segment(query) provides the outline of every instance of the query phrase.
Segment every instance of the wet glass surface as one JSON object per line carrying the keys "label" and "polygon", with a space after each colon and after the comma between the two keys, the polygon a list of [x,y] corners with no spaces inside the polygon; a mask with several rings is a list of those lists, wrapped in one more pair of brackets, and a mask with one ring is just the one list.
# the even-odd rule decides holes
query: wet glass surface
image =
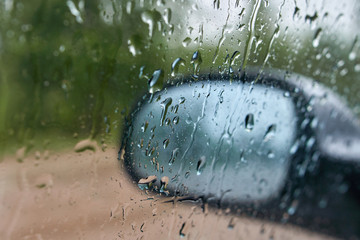
{"label": "wet glass surface", "polygon": [[[239,1],[183,1],[51,0],[5,0],[0,3],[0,178],[0,239],[122,239],[185,238],[192,239],[213,238],[282,239],[327,238],[331,236],[359,239],[359,183],[359,153],[360,79],[359,1]],[[274,198],[283,197],[277,213],[273,217],[263,210],[255,212],[241,206],[242,202],[251,203]],[[270,71],[280,86],[289,80],[297,87],[285,88],[263,84],[261,78]],[[240,80],[246,74],[253,76],[249,82]],[[327,231],[325,226],[330,223],[339,227]],[[129,134],[128,148],[124,148],[125,134]],[[318,221],[313,229],[307,219]],[[295,96],[303,96],[304,101],[295,101]],[[284,189],[291,189],[291,195],[284,194]]]}

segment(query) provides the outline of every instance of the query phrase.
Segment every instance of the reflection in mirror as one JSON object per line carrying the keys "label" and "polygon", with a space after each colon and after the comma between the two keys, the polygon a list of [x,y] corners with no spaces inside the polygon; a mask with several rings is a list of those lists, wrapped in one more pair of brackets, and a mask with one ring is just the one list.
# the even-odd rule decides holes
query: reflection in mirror
{"label": "reflection in mirror", "polygon": [[[324,191],[315,190],[319,185],[307,185],[314,180],[324,183],[318,178],[330,178],[334,174],[344,174],[341,169],[351,169],[351,173],[346,173],[349,179],[340,184],[357,184],[359,172],[354,168],[360,161],[359,156],[360,125],[353,115],[332,91],[321,86],[309,88],[315,82],[299,75],[282,74],[287,78],[282,78],[270,71],[251,69],[239,78],[220,76],[204,76],[198,80],[181,81],[158,92],[145,95],[133,112],[125,134],[123,147],[125,162],[130,173],[141,189],[150,189],[189,200],[201,200],[217,207],[231,209],[236,212],[248,211],[261,213],[266,218],[284,220],[284,213],[292,216],[289,221],[315,229],[336,234],[344,234],[347,230],[356,231],[359,217],[353,210],[360,207],[356,204],[345,205],[349,198],[358,199],[352,195],[359,192],[355,189],[347,194],[331,195],[335,200],[326,204],[343,204],[336,209],[321,209],[306,191],[316,191],[323,198],[329,198],[331,194],[326,187],[335,184],[334,180],[325,183]],[[330,137],[340,146],[335,150],[327,142]],[[317,101],[325,95],[329,98],[326,103]],[[319,222],[311,220],[316,216],[321,219]],[[343,228],[334,229],[334,223]],[[334,220],[332,224],[326,223],[328,219]],[[352,143],[348,144],[350,138]]]}

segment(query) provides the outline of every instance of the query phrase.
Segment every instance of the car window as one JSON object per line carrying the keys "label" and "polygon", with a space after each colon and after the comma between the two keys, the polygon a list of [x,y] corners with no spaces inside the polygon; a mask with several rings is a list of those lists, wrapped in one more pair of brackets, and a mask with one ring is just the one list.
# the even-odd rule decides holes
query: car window
{"label": "car window", "polygon": [[360,220],[359,207],[360,86],[357,82],[360,76],[359,2],[354,0],[342,2],[335,1],[229,0],[225,1],[101,0],[59,0],[45,1],[5,0],[0,3],[0,163],[1,239],[208,239],[298,239],[359,238]]}

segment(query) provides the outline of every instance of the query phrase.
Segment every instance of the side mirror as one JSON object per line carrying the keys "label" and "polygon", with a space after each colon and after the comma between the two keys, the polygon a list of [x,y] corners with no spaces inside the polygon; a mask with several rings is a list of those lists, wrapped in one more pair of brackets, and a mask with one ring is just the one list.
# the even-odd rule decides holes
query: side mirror
{"label": "side mirror", "polygon": [[[145,96],[132,113],[124,135],[123,145],[125,161],[128,170],[136,181],[141,185],[151,183],[153,189],[175,196],[186,196],[186,199],[201,199],[220,207],[229,207],[235,212],[240,211],[252,214],[256,211],[266,218],[291,221],[318,230],[342,235],[345,230],[338,227],[328,230],[334,223],[338,224],[343,215],[342,224],[359,234],[360,224],[359,184],[360,126],[358,121],[334,93],[311,80],[302,76],[278,71],[264,71],[261,75],[255,70],[248,70],[244,75],[230,78],[222,76],[202,77],[197,81],[180,82],[161,91]],[[338,191],[336,197],[331,191],[331,187],[343,185],[357,184],[353,204],[347,204],[349,193]],[[332,205],[331,198],[336,199],[336,204],[342,204],[337,210],[322,207],[320,202],[323,197],[329,200],[327,207]],[[341,182],[330,178],[339,175],[345,176]],[[314,222],[315,217],[320,217],[319,222]],[[330,181],[323,183],[329,177]]]}

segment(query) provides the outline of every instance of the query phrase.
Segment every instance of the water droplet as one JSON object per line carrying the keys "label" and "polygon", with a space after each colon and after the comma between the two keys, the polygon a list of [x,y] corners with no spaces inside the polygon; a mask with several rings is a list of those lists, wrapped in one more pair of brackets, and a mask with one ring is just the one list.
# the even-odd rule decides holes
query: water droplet
{"label": "water droplet", "polygon": [[165,120],[166,115],[168,110],[168,108],[171,104],[172,102],[172,98],[167,98],[163,101],[162,101],[160,105],[161,105],[162,110],[160,122],[160,126],[162,126]]}
{"label": "water droplet", "polygon": [[27,148],[27,146],[26,148],[25,146],[21,148],[16,151],[16,157],[17,161],[21,163],[22,162],[23,162]]}
{"label": "water droplet", "polygon": [[170,140],[169,139],[165,139],[163,142],[163,148],[166,149],[169,144]]}
{"label": "water droplet", "polygon": [[344,194],[348,191],[349,187],[349,185],[345,183],[341,184],[338,188],[338,192],[341,194]]}
{"label": "water droplet", "polygon": [[244,156],[244,150],[242,150],[240,156],[240,161],[243,163],[247,163],[247,161]]}
{"label": "water droplet", "polygon": [[153,93],[162,89],[163,85],[163,82],[164,74],[163,70],[159,69],[154,71],[152,76],[148,81],[149,92],[152,93]]}
{"label": "water droplet", "polygon": [[316,139],[314,137],[310,137],[306,142],[306,147],[307,149],[311,149],[315,143]]}
{"label": "water droplet", "polygon": [[228,229],[233,229],[235,226],[235,219],[236,218],[232,217],[229,222],[228,225]]}
{"label": "water droplet", "polygon": [[184,103],[186,99],[184,98],[186,97],[180,97],[178,103],[179,101],[179,105],[180,104]]}
{"label": "water droplet", "polygon": [[356,64],[354,68],[355,72],[360,72],[360,64]]}
{"label": "water droplet", "polygon": [[138,182],[138,184],[147,184],[153,182],[155,182],[157,179],[158,178],[154,175],[150,176],[149,176],[145,178],[141,178]]}
{"label": "water droplet", "polygon": [[350,52],[348,57],[350,61],[351,60],[352,61],[356,59],[356,53],[352,51],[353,52]]}
{"label": "water droplet", "polygon": [[319,201],[318,206],[321,208],[326,208],[327,206],[327,200],[323,198]]}
{"label": "water droplet", "polygon": [[64,45],[60,45],[59,50],[60,52],[64,52],[66,48],[65,47]]}
{"label": "water droplet", "polygon": [[299,147],[299,143],[300,144],[298,140],[296,141],[295,142],[291,148],[290,150],[290,154],[295,154],[297,151]]}
{"label": "water droplet", "polygon": [[290,92],[289,91],[285,91],[283,95],[284,97],[289,98],[290,96]]}
{"label": "water droplet", "polygon": [[197,167],[197,175],[200,175],[205,167],[206,165],[206,160],[205,156],[203,156],[198,160]]}
{"label": "water droplet", "polygon": [[266,187],[268,185],[268,181],[265,179],[260,179],[259,185],[263,187]]}
{"label": "water droplet", "polygon": [[176,104],[173,109],[173,112],[176,113],[178,112],[179,105],[177,104]]}
{"label": "water droplet", "polygon": [[302,122],[300,126],[301,129],[305,129],[308,125],[310,123],[310,119],[306,118],[302,121]]}
{"label": "water droplet", "polygon": [[168,8],[164,10],[163,18],[165,22],[165,23],[169,25],[171,20],[172,14],[172,12],[170,8]]}
{"label": "water droplet", "polygon": [[178,124],[179,120],[179,116],[175,116],[173,119],[173,123],[176,124]]}
{"label": "water droplet", "polygon": [[146,131],[149,124],[149,123],[147,120],[146,122],[142,124],[141,129],[142,132],[145,132]]}
{"label": "water droplet", "polygon": [[341,70],[340,73],[341,76],[345,76],[348,72],[349,71],[345,68]]}
{"label": "water droplet", "polygon": [[80,7],[79,5],[79,10],[76,6],[73,1],[68,0],[66,3],[72,15],[75,16],[77,22],[79,23],[83,23],[83,19],[82,19],[80,11],[79,12]]}
{"label": "water droplet", "polygon": [[42,184],[37,184],[36,187],[39,188],[39,189],[47,187],[46,186],[46,184],[44,183],[40,183]]}
{"label": "water droplet", "polygon": [[194,76],[197,76],[199,74],[200,66],[202,62],[202,58],[200,53],[199,51],[195,51],[193,55],[192,56],[190,63],[193,64],[194,74]]}
{"label": "water droplet", "polygon": [[305,18],[305,22],[309,21],[311,25],[314,21],[316,21],[318,17],[318,15],[316,11],[315,12],[312,16],[310,15],[306,15]]}
{"label": "water droplet", "polygon": [[166,126],[170,125],[171,121],[170,118],[166,118],[165,123],[165,125],[168,125]]}
{"label": "water droplet", "polygon": [[186,47],[191,43],[192,39],[188,37],[187,37],[182,41],[182,45],[185,47]]}
{"label": "water droplet", "polygon": [[176,59],[175,59],[171,66],[171,76],[175,76],[178,72],[179,71],[179,67],[180,65],[185,66],[185,60],[181,59],[183,58],[178,58]]}
{"label": "water droplet", "polygon": [[267,156],[269,159],[273,159],[275,156],[275,154],[271,151],[269,151]]}
{"label": "water droplet", "polygon": [[288,209],[288,211],[287,211],[289,215],[294,215],[297,209],[298,205],[298,201],[294,200],[291,204],[291,205]]}
{"label": "water droplet", "polygon": [[230,59],[230,66],[234,65],[236,59],[238,59],[240,55],[240,52],[239,51],[235,51]]}
{"label": "water droplet", "polygon": [[144,23],[148,24],[149,32],[149,38],[152,38],[154,32],[154,28],[157,22],[161,19],[161,15],[158,11],[154,10],[153,11],[147,10],[141,14],[141,18]]}
{"label": "water droplet", "polygon": [[164,188],[166,188],[169,182],[169,177],[165,176],[164,175],[161,179],[161,185],[164,185]]}
{"label": "water droplet", "polygon": [[168,35],[172,35],[174,31],[174,25],[173,24],[169,24]]}
{"label": "water droplet", "polygon": [[152,215],[155,216],[157,215],[157,208],[154,208],[152,211]]}
{"label": "water droplet", "polygon": [[144,143],[144,139],[140,139],[140,141],[137,146],[139,146],[137,147],[141,149],[142,148]]}
{"label": "water droplet", "polygon": [[152,156],[153,155],[155,151],[155,147],[150,148],[150,145],[145,151],[145,155],[148,156]]}
{"label": "water droplet", "polygon": [[310,125],[312,129],[313,129],[317,128],[319,120],[318,122],[318,118],[314,118],[311,122]]}
{"label": "water droplet", "polygon": [[319,46],[320,39],[322,30],[320,27],[315,33],[314,38],[312,42],[313,47],[315,47],[315,48]]}
{"label": "water droplet", "polygon": [[259,183],[258,192],[261,193],[264,189],[265,188],[268,186],[268,181],[264,179],[260,179]]}
{"label": "water droplet", "polygon": [[220,0],[214,0],[213,3],[214,10],[215,9],[219,9],[220,7]]}
{"label": "water droplet", "polygon": [[345,64],[346,63],[342,60],[341,60],[337,62],[337,66],[340,68],[344,66]]}
{"label": "water droplet", "polygon": [[245,129],[249,131],[252,131],[254,127],[254,115],[250,113],[251,114],[247,114],[245,118]]}
{"label": "water droplet", "polygon": [[50,154],[49,150],[45,150],[47,151],[44,151],[43,157],[46,161],[49,157],[49,152]]}
{"label": "water droplet", "polygon": [[219,103],[223,103],[223,96],[224,90],[222,89],[219,93],[218,95],[219,99]]}
{"label": "water droplet", "polygon": [[141,50],[140,49],[142,45],[142,40],[141,36],[137,35],[134,35],[130,37],[127,42],[128,46],[129,52],[134,56],[141,54]]}
{"label": "water droplet", "polygon": [[155,175],[151,175],[153,176],[149,176],[146,178],[141,178],[138,182],[138,186],[141,190],[148,189],[151,187],[152,187],[153,183],[156,182],[157,178]]}
{"label": "water droplet", "polygon": [[126,13],[130,15],[131,15],[132,11],[134,6],[133,1],[128,1],[126,5]]}
{"label": "water droplet", "polygon": [[270,140],[270,139],[274,137],[276,130],[276,124],[273,124],[269,126],[264,136],[264,141],[266,142]]}
{"label": "water droplet", "polygon": [[170,164],[168,165],[172,165],[175,161],[179,151],[179,148],[175,148],[172,152],[170,159],[168,163]]}
{"label": "water droplet", "polygon": [[91,139],[86,139],[79,142],[75,145],[74,150],[76,152],[81,152],[86,150],[90,150],[95,152],[99,148],[96,141]]}
{"label": "water droplet", "polygon": [[188,115],[185,121],[187,124],[191,124],[193,121],[190,115]]}
{"label": "water droplet", "polygon": [[139,70],[139,77],[140,79],[144,77],[148,77],[145,75],[144,76],[144,72],[145,66],[141,66]]}
{"label": "water droplet", "polygon": [[187,223],[184,222],[181,227],[179,233],[179,234],[181,238],[185,237],[185,235],[184,231],[185,225]]}

